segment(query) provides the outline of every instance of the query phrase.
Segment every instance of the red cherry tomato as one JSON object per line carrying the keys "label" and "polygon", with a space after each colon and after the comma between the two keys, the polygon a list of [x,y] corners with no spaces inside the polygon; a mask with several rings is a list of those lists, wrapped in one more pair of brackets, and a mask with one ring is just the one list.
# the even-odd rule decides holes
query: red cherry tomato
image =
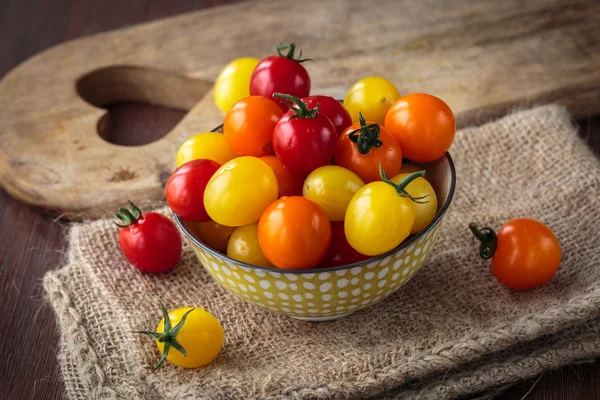
{"label": "red cherry tomato", "polygon": [[[271,99],[273,94],[277,92],[291,95],[300,98],[308,96],[310,92],[311,83],[309,75],[305,68],[300,63],[307,60],[301,59],[302,51],[297,59],[294,58],[295,46],[294,43],[277,46],[278,56],[270,56],[261,61],[255,69],[250,80],[250,94],[253,95],[263,96]],[[275,99],[283,112],[288,110],[286,102],[282,99]],[[281,52],[285,50],[289,50],[286,56]]]}
{"label": "red cherry tomato", "polygon": [[283,197],[270,205],[261,216],[258,227],[258,235],[260,246],[268,260],[279,269],[307,269],[315,267],[324,257],[331,242],[331,228],[330,221],[325,212],[319,205],[301,196],[293,196],[291,197]]}
{"label": "red cherry tomato", "polygon": [[345,235],[344,226],[344,222],[342,221],[331,222],[332,237],[331,244],[325,256],[319,265],[320,268],[327,268],[351,264],[366,260],[370,256],[366,256],[356,251],[348,242]]}
{"label": "red cherry tomato", "polygon": [[393,136],[381,125],[366,121],[359,112],[359,122],[352,125],[338,138],[335,153],[335,163],[355,173],[366,183],[380,181],[379,166],[390,176],[394,176],[399,173],[402,165],[403,155],[401,147]]}
{"label": "red cherry tomato", "polygon": [[556,273],[560,265],[561,255],[560,245],[554,233],[544,224],[536,220],[525,218],[519,218],[506,222],[496,235],[492,229],[488,228],[477,229],[476,224],[469,224],[470,229],[481,242],[480,256],[485,259],[492,259],[491,268],[494,275],[500,282],[511,289],[520,290],[529,290],[537,288],[549,281]]}
{"label": "red cherry tomato", "polygon": [[337,134],[331,121],[326,117],[318,113],[316,109],[309,110],[304,102],[297,98],[283,94],[276,93],[275,97],[282,97],[294,102],[297,106],[292,114],[285,114],[275,127],[273,137],[273,146],[277,156],[284,166],[292,172],[305,175],[317,168],[328,164],[331,160],[335,151],[337,138]]}
{"label": "red cherry tomato", "polygon": [[234,104],[227,113],[224,120],[223,130],[223,134],[228,145],[234,152],[241,156],[253,156],[257,157],[265,155],[273,154],[272,143],[273,130],[275,125],[279,121],[283,114],[281,110],[273,100],[260,96],[250,96],[242,99]]}
{"label": "red cherry tomato", "polygon": [[220,164],[214,161],[205,159],[197,159],[184,164],[173,173],[169,179],[166,186],[166,200],[172,211],[183,219],[195,222],[206,222],[211,220],[205,209],[203,199],[206,186],[213,174],[220,168]]}
{"label": "red cherry tomato", "polygon": [[306,104],[308,108],[315,108],[318,104],[318,109],[319,113],[326,116],[333,124],[336,130],[338,136],[342,134],[344,130],[352,124],[352,120],[349,113],[339,101],[332,97],[321,95],[316,95],[303,98],[302,99]]}
{"label": "red cherry tomato", "polygon": [[398,141],[405,157],[416,162],[430,162],[442,157],[451,146],[455,137],[456,127],[454,114],[448,105],[440,99],[428,94],[416,93],[399,98],[388,110],[385,119],[385,127]]}
{"label": "red cherry tomato", "polygon": [[302,196],[304,181],[305,179],[303,175],[294,173],[287,169],[276,156],[272,156],[268,155],[259,158],[269,165],[275,174],[278,183],[279,193],[279,197],[288,196]]}
{"label": "red cherry tomato", "polygon": [[182,246],[181,237],[175,225],[169,218],[154,212],[142,212],[131,202],[132,211],[123,208],[119,208],[119,214],[114,214],[120,219],[121,223],[116,225],[121,227],[119,234],[119,242],[121,250],[130,263],[143,272],[154,273],[160,273],[172,269],[177,263],[180,257]]}

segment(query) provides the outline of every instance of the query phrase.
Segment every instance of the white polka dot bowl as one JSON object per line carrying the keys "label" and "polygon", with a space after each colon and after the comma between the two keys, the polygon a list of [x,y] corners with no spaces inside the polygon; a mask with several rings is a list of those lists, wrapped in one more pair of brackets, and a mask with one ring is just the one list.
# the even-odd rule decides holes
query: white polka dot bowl
{"label": "white polka dot bowl", "polygon": [[358,263],[337,267],[306,270],[287,270],[259,267],[234,260],[206,245],[193,234],[179,217],[175,215],[176,221],[189,240],[200,262],[212,277],[229,292],[259,307],[302,320],[321,321],[337,319],[381,301],[405,284],[424,264],[436,241],[439,227],[451,203],[455,187],[455,169],[450,154],[430,163],[420,164],[426,171],[426,176],[434,188],[438,198],[438,212],[433,221],[421,232],[408,238],[396,248],[386,253]]}

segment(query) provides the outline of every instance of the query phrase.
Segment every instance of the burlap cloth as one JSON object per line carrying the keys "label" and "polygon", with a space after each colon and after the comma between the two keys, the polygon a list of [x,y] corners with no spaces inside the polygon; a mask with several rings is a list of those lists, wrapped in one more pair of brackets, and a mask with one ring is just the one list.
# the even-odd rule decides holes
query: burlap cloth
{"label": "burlap cloth", "polygon": [[[68,236],[70,244],[66,266],[46,274],[44,285],[58,318],[61,334],[59,358],[69,399],[108,398],[211,398],[358,398],[372,396],[401,399],[449,399],[493,389],[581,359],[600,356],[600,164],[589,149],[578,137],[565,110],[557,106],[546,106],[509,115],[498,121],[458,132],[451,152],[457,165],[458,187],[438,242],[425,265],[404,287],[377,305],[332,323],[304,323],[247,305],[218,286],[202,268],[187,243],[179,266],[164,276],[143,275],[126,263],[117,245],[117,230],[109,219],[73,225]],[[466,224],[472,221],[496,227],[513,217],[532,217],[547,223],[559,237],[563,251],[562,267],[553,281],[537,291],[520,293],[504,289],[491,275],[487,262],[480,260]],[[160,356],[152,340],[132,332],[139,329],[153,329],[160,317],[158,299],[171,308],[189,305],[202,306],[221,319],[227,337],[224,349],[214,364],[202,369],[184,370],[169,364],[153,373],[151,368]]]}

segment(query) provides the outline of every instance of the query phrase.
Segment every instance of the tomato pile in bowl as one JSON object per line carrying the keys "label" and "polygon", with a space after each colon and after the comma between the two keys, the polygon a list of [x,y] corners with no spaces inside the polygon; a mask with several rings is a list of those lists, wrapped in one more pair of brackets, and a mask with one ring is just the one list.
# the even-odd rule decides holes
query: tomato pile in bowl
{"label": "tomato pile in bowl", "polygon": [[[246,58],[233,61],[218,78],[215,88],[216,103],[226,113],[223,125],[210,132],[197,134],[182,144],[176,156],[178,167],[167,183],[166,197],[178,224],[190,241],[201,263],[216,281],[232,293],[258,306],[294,317],[315,320],[337,318],[380,301],[405,283],[421,267],[436,241],[438,228],[452,200],[455,182],[455,170],[448,150],[454,138],[455,124],[452,111],[442,100],[432,95],[419,93],[402,97],[393,84],[379,76],[361,79],[350,88],[343,103],[328,96],[310,94],[310,78],[299,59],[294,59],[294,46],[278,47],[278,55],[253,64]],[[233,92],[237,98],[222,98]]]}

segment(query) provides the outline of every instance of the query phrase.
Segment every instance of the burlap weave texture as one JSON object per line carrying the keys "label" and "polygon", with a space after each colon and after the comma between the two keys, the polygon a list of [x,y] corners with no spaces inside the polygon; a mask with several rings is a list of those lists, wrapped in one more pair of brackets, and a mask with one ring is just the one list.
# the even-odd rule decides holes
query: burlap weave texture
{"label": "burlap weave texture", "polygon": [[[68,259],[65,267],[47,274],[44,284],[61,326],[61,340],[59,357],[69,398],[211,398],[361,398],[371,396],[405,399],[449,399],[501,386],[577,360],[600,356],[600,163],[577,135],[565,110],[557,106],[545,106],[512,114],[492,123],[459,131],[451,152],[457,168],[458,181],[454,202],[443,224],[439,239],[426,264],[407,284],[381,303],[335,322],[309,324],[264,311],[243,302],[219,287],[199,264],[191,249],[186,246],[180,263],[171,273],[157,276],[142,274],[127,264],[118,249],[117,230],[110,219],[78,224],[70,228]],[[467,225],[472,221],[495,227],[514,217],[531,217],[545,222],[558,235],[563,251],[562,265],[554,281],[537,291],[520,293],[507,290],[495,281],[486,262],[479,259]],[[216,362],[203,369],[183,370],[169,364],[154,373],[150,372],[159,355],[153,341],[132,332],[139,329],[153,329],[159,319],[158,298],[169,307],[202,306],[222,320],[227,342]]]}

